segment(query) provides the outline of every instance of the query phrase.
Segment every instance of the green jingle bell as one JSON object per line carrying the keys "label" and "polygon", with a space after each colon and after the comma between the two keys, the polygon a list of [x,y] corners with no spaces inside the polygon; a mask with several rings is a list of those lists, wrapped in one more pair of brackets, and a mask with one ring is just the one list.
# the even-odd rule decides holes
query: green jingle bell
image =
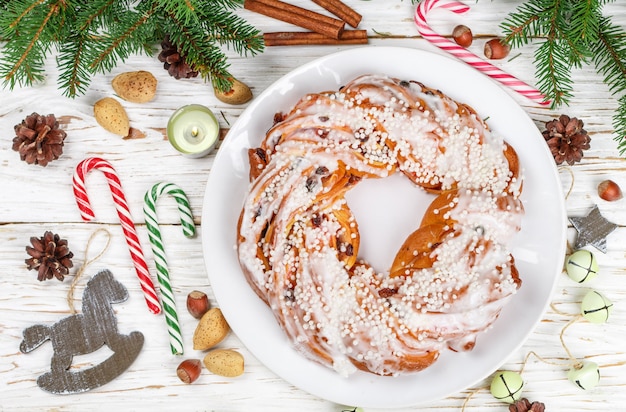
{"label": "green jingle bell", "polygon": [[570,369],[567,376],[570,381],[579,387],[584,390],[589,390],[598,385],[600,378],[600,372],[597,363],[586,361],[581,364],[575,366]]}
{"label": "green jingle bell", "polygon": [[592,323],[599,324],[607,322],[609,316],[612,311],[613,305],[611,301],[603,295],[595,290],[590,290],[584,297],[581,304],[581,315],[587,320]]}
{"label": "green jingle bell", "polygon": [[497,399],[511,404],[520,399],[522,391],[524,385],[523,380],[520,374],[512,371],[502,371],[497,373],[492,380],[490,388],[492,396]]}
{"label": "green jingle bell", "polygon": [[569,256],[566,262],[566,271],[570,279],[578,283],[585,283],[595,278],[598,273],[598,263],[593,254],[589,251],[581,248]]}

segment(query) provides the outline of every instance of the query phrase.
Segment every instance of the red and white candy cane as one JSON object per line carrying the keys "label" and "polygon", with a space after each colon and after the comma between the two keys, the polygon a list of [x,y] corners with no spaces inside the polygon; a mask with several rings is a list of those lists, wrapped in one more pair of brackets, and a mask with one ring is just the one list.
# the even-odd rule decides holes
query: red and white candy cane
{"label": "red and white candy cane", "polygon": [[95,216],[86,191],[85,176],[93,169],[98,169],[105,175],[114,201],[119,218],[140,283],[149,309],[152,313],[157,314],[161,313],[161,308],[158,297],[149,273],[148,266],[144,257],[140,243],[120,181],[116,171],[108,161],[97,157],[91,157],[82,161],[77,165],[73,178],[73,189],[76,201],[82,217],[84,221],[91,221]]}
{"label": "red and white candy cane", "polygon": [[427,15],[429,11],[435,8],[443,8],[458,14],[463,14],[470,10],[469,6],[458,1],[452,0],[422,0],[418,5],[415,12],[414,19],[420,34],[426,39],[443,50],[448,52],[483,73],[515,91],[520,94],[542,105],[549,105],[550,103],[542,93],[536,89],[477,56],[466,49],[451,41],[441,36],[431,29],[427,22]]}

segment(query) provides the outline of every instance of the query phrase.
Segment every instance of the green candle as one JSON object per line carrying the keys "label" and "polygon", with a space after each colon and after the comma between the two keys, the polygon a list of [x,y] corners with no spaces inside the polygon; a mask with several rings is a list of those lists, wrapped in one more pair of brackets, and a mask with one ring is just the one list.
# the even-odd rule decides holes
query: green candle
{"label": "green candle", "polygon": [[190,104],[182,107],[175,111],[168,121],[167,130],[167,137],[173,147],[185,156],[197,158],[208,155],[214,148],[218,141],[219,131],[219,125],[217,120],[213,113],[206,107],[198,104]]}

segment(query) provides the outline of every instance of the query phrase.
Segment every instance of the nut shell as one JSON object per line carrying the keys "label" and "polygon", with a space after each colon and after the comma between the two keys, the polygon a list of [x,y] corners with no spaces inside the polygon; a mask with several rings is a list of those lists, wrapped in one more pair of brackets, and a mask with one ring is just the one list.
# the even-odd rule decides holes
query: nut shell
{"label": "nut shell", "polygon": [[187,308],[189,312],[194,318],[199,319],[210,309],[210,304],[207,296],[203,291],[194,290],[188,294],[186,304]]}
{"label": "nut shell", "polygon": [[618,184],[611,180],[605,180],[598,185],[598,194],[601,199],[608,201],[615,201],[620,199],[623,197],[622,192]]}
{"label": "nut shell", "polygon": [[501,39],[496,38],[486,42],[484,48],[484,52],[485,56],[489,59],[502,59],[508,56],[510,49],[509,44],[503,43]]}
{"label": "nut shell", "polygon": [[136,71],[134,72],[127,72],[117,75],[112,81],[112,86],[117,95],[121,98],[127,101],[137,103],[143,103],[153,100],[156,94],[158,80],[149,72],[145,71]]}
{"label": "nut shell", "polygon": [[249,87],[245,84],[237,79],[233,79],[233,83],[231,88],[229,91],[223,92],[214,87],[215,96],[221,101],[225,103],[234,105],[238,105],[246,103],[252,99],[253,95]]}
{"label": "nut shell", "polygon": [[212,351],[211,351],[204,357],[203,362],[206,368],[211,372],[218,375],[226,377],[237,377],[244,373],[244,357],[238,352],[233,350],[223,349],[217,349]]}
{"label": "nut shell", "polygon": [[107,97],[97,101],[94,105],[94,115],[98,124],[108,131],[117,135],[124,137],[128,136],[130,128],[130,124],[128,116],[124,108],[119,101],[111,97]]}
{"label": "nut shell", "polygon": [[462,47],[468,47],[472,44],[473,40],[473,36],[472,32],[470,28],[464,25],[458,25],[453,29],[452,36],[455,42]]}
{"label": "nut shell", "polygon": [[194,332],[193,339],[193,350],[207,350],[218,344],[225,339],[231,329],[219,308],[212,308],[203,315]]}
{"label": "nut shell", "polygon": [[200,376],[201,370],[201,361],[198,359],[188,359],[181,362],[177,368],[176,374],[182,382],[189,384],[194,382]]}

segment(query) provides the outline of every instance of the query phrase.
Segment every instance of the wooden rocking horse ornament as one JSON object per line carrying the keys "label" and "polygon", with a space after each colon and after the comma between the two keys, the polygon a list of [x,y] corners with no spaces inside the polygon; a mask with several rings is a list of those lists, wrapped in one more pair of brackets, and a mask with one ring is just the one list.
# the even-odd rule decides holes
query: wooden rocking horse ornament
{"label": "wooden rocking horse ornament", "polygon": [[[134,331],[127,335],[118,333],[116,317],[110,304],[123,302],[129,297],[125,287],[115,279],[110,271],[104,270],[95,275],[87,284],[82,299],[82,313],[71,315],[50,326],[37,324],[26,328],[23,333],[24,338],[20,346],[20,352],[28,353],[42,345],[45,341],[50,340],[54,351],[51,361],[51,370],[37,378],[37,385],[46,391],[58,394],[68,394],[84,392],[104,385],[125,371],[137,357],[144,343],[144,337],[142,333]],[[74,372],[70,371],[73,356],[93,353],[104,345],[106,345],[115,353],[104,361],[90,368]]]}

